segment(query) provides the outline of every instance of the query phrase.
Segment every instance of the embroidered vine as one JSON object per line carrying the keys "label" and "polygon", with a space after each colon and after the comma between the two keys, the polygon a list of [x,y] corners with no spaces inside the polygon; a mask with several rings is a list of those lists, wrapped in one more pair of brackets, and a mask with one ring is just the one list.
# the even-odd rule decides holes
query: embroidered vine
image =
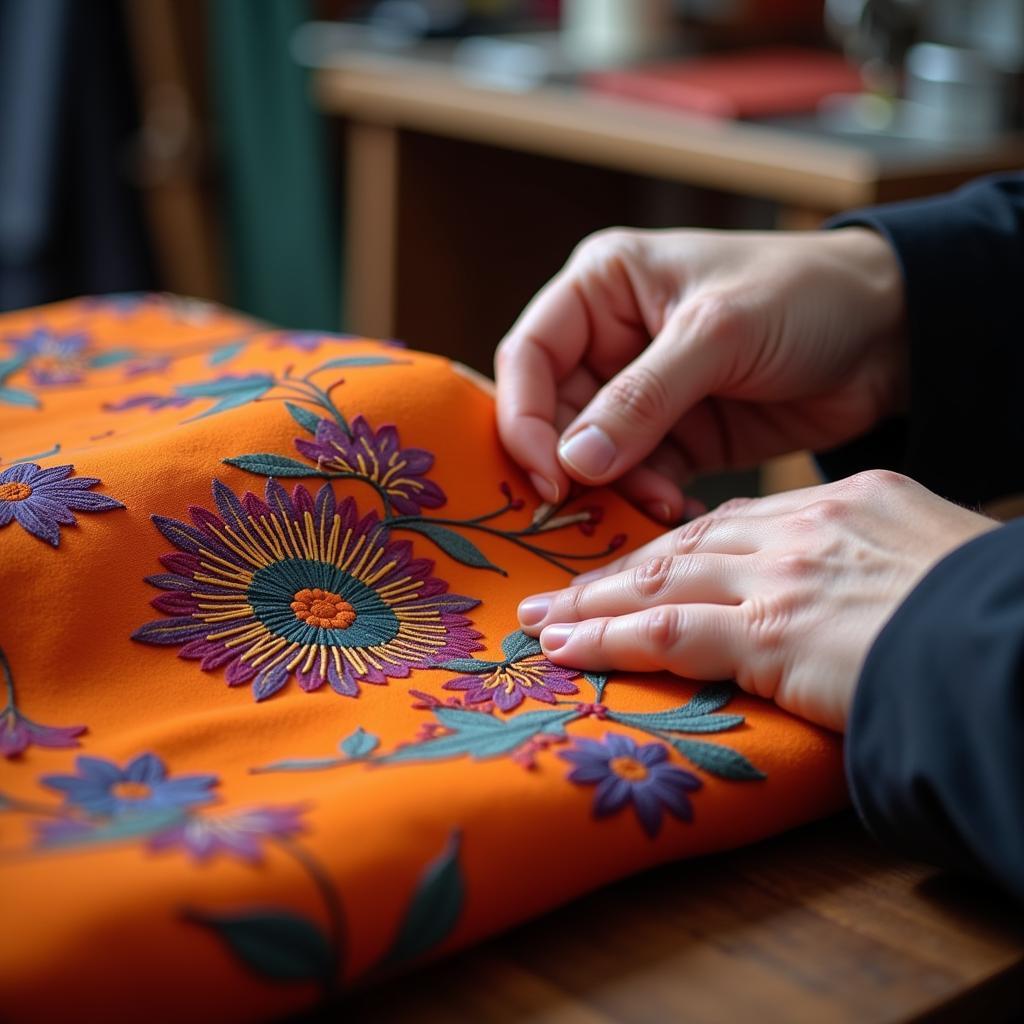
{"label": "embroidered vine", "polygon": [[0,712],[0,754],[7,758],[17,757],[33,746],[48,748],[72,748],[80,746],[78,737],[87,731],[86,725],[62,726],[51,726],[38,723],[26,717],[18,706],[13,672],[6,654],[0,647],[0,673],[2,673],[6,700]]}

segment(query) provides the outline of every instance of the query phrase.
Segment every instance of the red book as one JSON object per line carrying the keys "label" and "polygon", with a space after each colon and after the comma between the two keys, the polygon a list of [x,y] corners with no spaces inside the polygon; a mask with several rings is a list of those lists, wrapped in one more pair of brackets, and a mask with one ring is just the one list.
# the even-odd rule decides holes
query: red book
{"label": "red book", "polygon": [[756,118],[813,111],[824,97],[832,94],[862,92],[863,84],[859,72],[840,54],[824,51],[794,48],[777,48],[684,59],[637,68],[591,73],[584,77],[585,84],[594,90],[718,118]]}

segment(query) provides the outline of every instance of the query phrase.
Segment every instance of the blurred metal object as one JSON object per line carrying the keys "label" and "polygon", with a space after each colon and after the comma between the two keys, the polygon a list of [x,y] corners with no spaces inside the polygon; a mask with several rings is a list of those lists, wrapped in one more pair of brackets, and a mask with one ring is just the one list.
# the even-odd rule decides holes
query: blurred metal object
{"label": "blurred metal object", "polygon": [[674,6],[671,0],[562,0],[562,32],[566,54],[580,68],[608,68],[631,64],[671,52],[674,42],[673,22]]}
{"label": "blurred metal object", "polygon": [[923,0],[826,0],[825,13],[827,28],[841,44],[847,56],[860,66],[868,87],[883,93],[896,94],[903,58],[918,34]]}

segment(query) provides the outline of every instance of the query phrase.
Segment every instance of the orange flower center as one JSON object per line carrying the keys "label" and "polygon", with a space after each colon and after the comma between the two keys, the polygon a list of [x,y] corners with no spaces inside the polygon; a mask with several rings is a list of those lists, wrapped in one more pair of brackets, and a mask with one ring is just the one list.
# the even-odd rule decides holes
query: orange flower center
{"label": "orange flower center", "polygon": [[634,758],[626,756],[612,758],[608,765],[612,771],[621,778],[634,782],[644,780],[648,775],[648,769],[644,764]]}
{"label": "orange flower center", "polygon": [[296,593],[290,606],[298,619],[312,626],[325,628],[346,629],[356,620],[356,611],[350,603],[336,594],[319,588],[304,588]]}
{"label": "orange flower center", "polygon": [[122,781],[114,784],[111,788],[112,795],[119,799],[126,800],[142,800],[148,798],[151,794],[150,787],[144,783],[131,781]]}
{"label": "orange flower center", "polygon": [[5,482],[0,485],[0,501],[6,501],[13,502],[26,500],[33,492],[30,486],[22,482]]}

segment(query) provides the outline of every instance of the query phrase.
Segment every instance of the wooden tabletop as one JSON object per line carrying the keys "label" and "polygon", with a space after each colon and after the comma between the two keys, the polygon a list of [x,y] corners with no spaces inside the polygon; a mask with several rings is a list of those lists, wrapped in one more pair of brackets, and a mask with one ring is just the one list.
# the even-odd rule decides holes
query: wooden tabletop
{"label": "wooden tabletop", "polygon": [[742,850],[664,867],[614,885],[488,942],[380,988],[359,993],[329,1019],[389,1022],[501,1024],[647,1024],[755,1021],[759,1024],[834,1024],[909,1021],[970,1021],[987,1024],[1024,1019],[1024,914],[993,889],[888,855],[869,838],[852,815],[844,815]]}
{"label": "wooden tabletop", "polygon": [[898,138],[826,135],[797,120],[786,126],[718,121],[604,96],[570,85],[545,85],[520,93],[485,88],[468,82],[443,61],[343,50],[324,58],[316,77],[316,92],[321,109],[359,122],[393,126],[707,187],[770,199],[797,207],[830,211],[944,190],[981,173],[1024,166],[1024,139],[1011,137],[983,144],[952,146]]}

